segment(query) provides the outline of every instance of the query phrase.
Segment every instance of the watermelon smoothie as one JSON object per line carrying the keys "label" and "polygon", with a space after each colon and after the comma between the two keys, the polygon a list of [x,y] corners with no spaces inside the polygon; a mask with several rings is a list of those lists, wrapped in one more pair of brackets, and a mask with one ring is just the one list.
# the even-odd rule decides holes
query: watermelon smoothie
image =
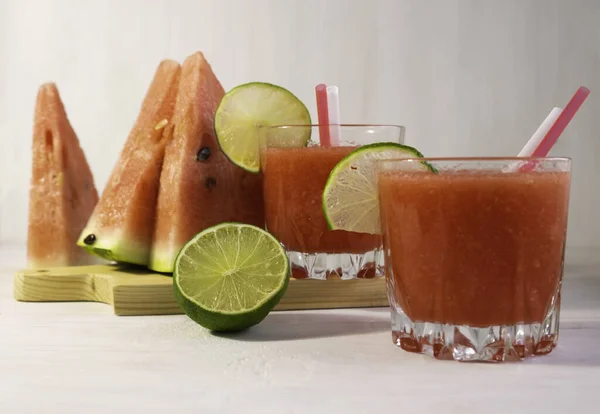
{"label": "watermelon smoothie", "polygon": [[534,169],[509,171],[516,161],[494,159],[426,160],[440,172],[410,171],[410,160],[383,161],[379,163],[378,183],[389,296],[392,309],[393,342],[407,351],[425,353],[441,359],[474,360],[499,360],[522,359],[531,355],[550,353],[557,343],[561,285],[570,187],[570,159],[547,158],[538,160]]}
{"label": "watermelon smoothie", "polygon": [[264,166],[268,169],[263,178],[266,223],[268,228],[288,249],[308,253],[364,253],[377,248],[381,243],[380,237],[375,235],[356,233],[338,230],[330,231],[323,215],[321,200],[323,189],[331,171],[340,160],[351,152],[356,147],[333,147],[327,148],[316,146],[304,148],[268,148],[263,151]]}
{"label": "watermelon smoothie", "polygon": [[[403,128],[398,126],[357,126],[341,126],[342,139],[339,146],[322,147],[318,142],[318,126],[276,127],[261,128],[261,150],[260,154],[266,227],[285,247],[291,262],[294,277],[321,279],[338,276],[344,279],[375,277],[383,274],[382,241],[379,235],[329,229],[323,213],[322,202],[323,189],[331,171],[344,157],[359,146],[384,140],[399,143],[403,140]],[[305,147],[283,147],[279,144],[285,134],[293,133],[294,128],[311,128],[311,142]]]}

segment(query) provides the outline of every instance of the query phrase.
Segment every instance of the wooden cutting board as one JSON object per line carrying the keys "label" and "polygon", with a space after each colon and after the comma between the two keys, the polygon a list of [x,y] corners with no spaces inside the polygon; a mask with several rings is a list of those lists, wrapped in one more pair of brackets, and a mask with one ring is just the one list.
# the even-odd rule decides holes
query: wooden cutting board
{"label": "wooden cutting board", "polygon": [[[174,297],[171,277],[145,270],[115,265],[95,265],[23,270],[16,273],[14,279],[14,296],[16,300],[33,302],[72,301],[89,301],[102,302],[112,306],[116,315],[158,315],[183,313],[177,304]],[[275,310],[293,310],[343,308],[374,307],[388,306],[384,277],[371,279],[339,280],[301,280],[291,279],[286,293]]]}

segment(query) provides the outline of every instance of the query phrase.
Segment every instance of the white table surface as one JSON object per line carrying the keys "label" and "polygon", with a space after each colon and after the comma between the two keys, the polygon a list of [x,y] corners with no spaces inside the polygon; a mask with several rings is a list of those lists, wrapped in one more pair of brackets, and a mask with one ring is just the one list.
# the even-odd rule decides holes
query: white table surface
{"label": "white table surface", "polygon": [[470,364],[436,360],[402,351],[391,343],[387,309],[284,312],[273,312],[259,325],[243,334],[228,336],[213,335],[184,316],[136,317],[116,317],[107,305],[92,303],[19,303],[12,298],[12,278],[14,270],[23,264],[23,249],[0,246],[0,413],[244,413],[378,413],[407,410],[422,413],[569,413],[584,409],[597,413],[600,397],[600,261],[592,252],[569,252],[563,294],[560,345],[549,355],[518,363],[494,364]]}

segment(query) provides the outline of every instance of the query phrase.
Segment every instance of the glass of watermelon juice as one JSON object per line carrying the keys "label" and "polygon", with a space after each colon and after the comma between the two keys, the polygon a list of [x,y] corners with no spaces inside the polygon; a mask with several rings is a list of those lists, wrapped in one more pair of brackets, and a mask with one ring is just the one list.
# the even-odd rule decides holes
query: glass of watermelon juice
{"label": "glass of watermelon juice", "polygon": [[[292,268],[292,276],[299,279],[309,278],[313,279],[340,278],[344,279],[369,278],[383,275],[382,236],[329,229],[322,209],[322,195],[324,187],[331,171],[341,159],[360,146],[381,142],[403,143],[405,130],[401,125],[341,125],[337,130],[340,136],[335,146],[322,146],[320,134],[325,132],[317,125],[284,125],[259,128],[260,158],[263,183],[266,228],[286,247]],[[310,131],[310,142],[304,147],[285,147],[286,142],[295,141],[288,138],[305,134]]]}
{"label": "glass of watermelon juice", "polygon": [[[392,310],[392,335],[394,343],[406,351],[421,353],[440,359],[467,361],[491,361],[520,360],[533,355],[548,354],[557,345],[561,287],[570,187],[571,162],[568,158],[509,159],[426,159],[380,160],[377,165],[380,210],[383,233],[388,294]],[[434,170],[414,168],[425,160]]]}

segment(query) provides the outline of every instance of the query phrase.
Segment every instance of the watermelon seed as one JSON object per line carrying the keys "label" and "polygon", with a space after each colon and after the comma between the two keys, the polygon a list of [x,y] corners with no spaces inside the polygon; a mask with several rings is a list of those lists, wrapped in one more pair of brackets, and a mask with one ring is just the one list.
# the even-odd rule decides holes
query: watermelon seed
{"label": "watermelon seed", "polygon": [[204,161],[208,160],[211,154],[211,151],[209,147],[204,147],[200,149],[197,154],[197,161]]}
{"label": "watermelon seed", "polygon": [[96,237],[94,234],[90,234],[84,239],[84,243],[87,245],[92,245],[96,241]]}
{"label": "watermelon seed", "polygon": [[207,177],[205,181],[205,187],[209,190],[211,190],[215,188],[216,186],[216,179],[212,177]]}

